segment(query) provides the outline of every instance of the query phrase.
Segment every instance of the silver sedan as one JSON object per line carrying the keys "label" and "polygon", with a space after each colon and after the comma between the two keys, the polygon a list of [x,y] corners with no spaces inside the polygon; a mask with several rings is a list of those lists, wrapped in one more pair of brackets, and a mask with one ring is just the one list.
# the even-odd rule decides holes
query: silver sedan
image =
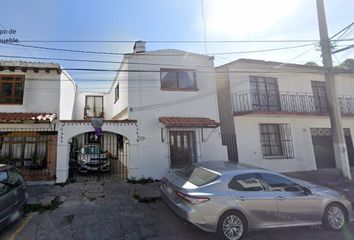
{"label": "silver sedan", "polygon": [[241,164],[235,164],[228,162],[206,162],[183,168],[170,171],[163,180],[160,188],[164,200],[175,213],[202,229],[209,232],[216,232],[225,239],[238,240],[249,230],[283,227],[314,225],[322,224],[327,229],[334,231],[342,229],[346,222],[353,220],[353,211],[351,203],[345,196],[333,190],[304,181],[287,177],[271,171]]}

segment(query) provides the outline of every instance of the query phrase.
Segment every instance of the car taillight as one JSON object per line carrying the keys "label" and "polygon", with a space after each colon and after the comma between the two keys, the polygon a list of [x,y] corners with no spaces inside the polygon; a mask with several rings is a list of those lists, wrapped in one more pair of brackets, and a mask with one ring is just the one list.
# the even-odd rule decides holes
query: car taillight
{"label": "car taillight", "polygon": [[210,200],[210,198],[202,196],[193,196],[177,191],[176,190],[176,195],[185,200],[194,205],[202,203]]}

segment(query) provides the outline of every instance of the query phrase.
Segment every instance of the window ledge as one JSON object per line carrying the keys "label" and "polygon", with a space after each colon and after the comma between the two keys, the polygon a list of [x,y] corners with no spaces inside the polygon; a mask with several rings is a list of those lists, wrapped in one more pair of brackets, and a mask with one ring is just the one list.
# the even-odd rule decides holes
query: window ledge
{"label": "window ledge", "polygon": [[0,103],[0,105],[23,105],[23,103]]}
{"label": "window ledge", "polygon": [[293,159],[296,157],[289,157],[282,155],[274,155],[270,156],[263,156],[263,159],[270,160],[281,160],[285,159],[285,160],[289,159]]}

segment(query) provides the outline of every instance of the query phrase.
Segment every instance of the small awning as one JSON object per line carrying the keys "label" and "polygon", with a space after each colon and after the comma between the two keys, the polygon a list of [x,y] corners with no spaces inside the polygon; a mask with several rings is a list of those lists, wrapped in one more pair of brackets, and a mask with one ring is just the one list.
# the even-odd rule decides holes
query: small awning
{"label": "small awning", "polygon": [[54,113],[42,113],[22,112],[0,112],[0,122],[3,123],[12,123],[31,122],[36,122],[49,123],[56,119],[56,114]]}
{"label": "small awning", "polygon": [[220,124],[214,120],[209,118],[199,117],[160,117],[159,120],[160,123],[164,124],[167,128],[171,128],[176,127],[176,128],[180,127],[203,128],[215,128],[219,126]]}

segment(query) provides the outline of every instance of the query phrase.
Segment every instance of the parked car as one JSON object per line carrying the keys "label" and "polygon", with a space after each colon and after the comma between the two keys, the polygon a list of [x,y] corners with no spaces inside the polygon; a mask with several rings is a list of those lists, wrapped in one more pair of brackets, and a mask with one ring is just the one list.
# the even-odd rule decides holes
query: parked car
{"label": "parked car", "polygon": [[106,172],[110,170],[110,160],[108,156],[107,152],[104,152],[99,144],[87,144],[82,147],[79,152],[77,156],[77,160],[79,165],[78,168],[79,172],[84,173],[85,173],[89,171],[99,171]]}
{"label": "parked car", "polygon": [[172,210],[181,217],[189,221],[205,231],[218,233],[223,239],[238,240],[249,230],[282,227],[313,225],[323,224],[324,227],[330,230],[337,231],[343,228],[345,222],[353,220],[353,211],[351,203],[345,196],[333,190],[304,181],[288,177],[268,170],[257,168],[247,165],[224,162],[206,162],[180,169],[170,171],[164,178],[160,187],[163,199]]}
{"label": "parked car", "polygon": [[25,204],[27,200],[27,195],[25,181],[23,177],[20,173],[15,167],[8,165],[0,164],[0,230],[17,219],[22,215],[22,211]]}

